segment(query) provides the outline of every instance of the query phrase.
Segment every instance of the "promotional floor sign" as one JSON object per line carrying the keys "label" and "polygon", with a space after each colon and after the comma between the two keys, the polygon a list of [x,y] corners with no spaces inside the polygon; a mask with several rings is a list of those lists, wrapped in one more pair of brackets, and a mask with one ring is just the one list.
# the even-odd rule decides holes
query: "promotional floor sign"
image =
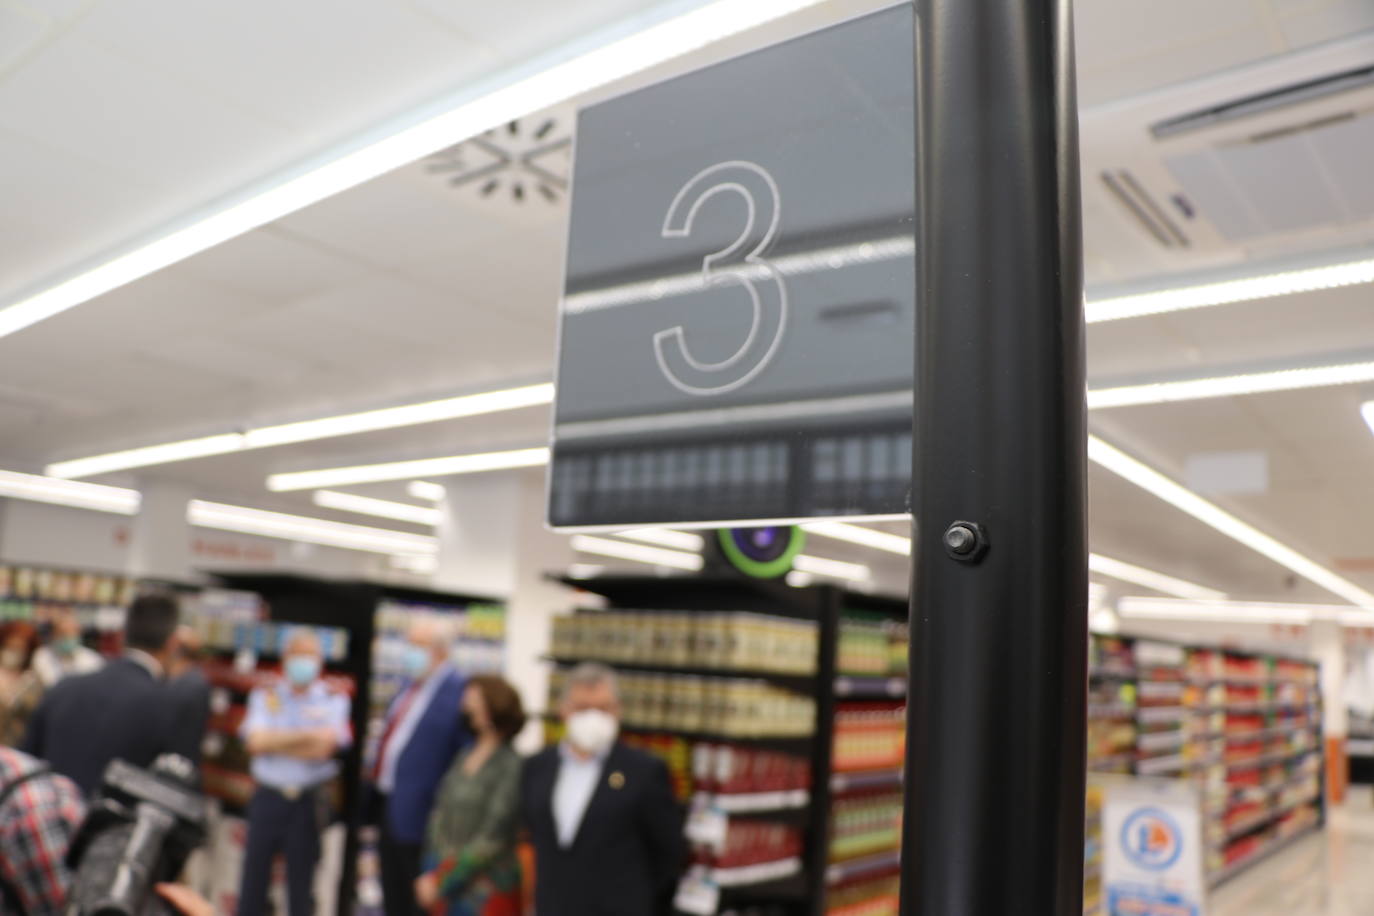
{"label": "promotional floor sign", "polygon": [[1204,916],[1206,909],[1205,851],[1200,798],[1195,786],[1178,780],[1123,779],[1107,785],[1103,814],[1102,841],[1104,845],[1104,894],[1107,916]]}

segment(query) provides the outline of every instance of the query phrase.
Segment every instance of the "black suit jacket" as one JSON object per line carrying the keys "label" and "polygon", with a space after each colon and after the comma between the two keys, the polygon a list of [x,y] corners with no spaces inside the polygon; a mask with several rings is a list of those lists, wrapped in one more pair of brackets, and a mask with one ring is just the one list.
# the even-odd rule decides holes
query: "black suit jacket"
{"label": "black suit jacket", "polygon": [[522,777],[521,794],[522,814],[536,853],[536,916],[654,916],[671,912],[672,898],[686,859],[683,813],[673,794],[667,768],[658,758],[618,743],[611,749],[572,848],[562,849],[558,842],[552,802],[561,759],[558,747],[547,748],[527,762]]}
{"label": "black suit jacket", "polygon": [[113,660],[95,673],[64,679],[47,692],[30,721],[23,751],[48,761],[54,770],[72,779],[89,798],[100,788],[105,768],[116,758],[145,768],[163,753],[178,753],[198,764],[206,713],[133,660],[122,658]]}

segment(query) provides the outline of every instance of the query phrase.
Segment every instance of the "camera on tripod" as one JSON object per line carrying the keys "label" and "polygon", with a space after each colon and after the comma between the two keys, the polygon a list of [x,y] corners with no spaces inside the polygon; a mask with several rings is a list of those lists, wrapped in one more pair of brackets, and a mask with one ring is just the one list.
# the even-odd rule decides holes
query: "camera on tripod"
{"label": "camera on tripod", "polygon": [[154,884],[177,879],[191,853],[204,841],[206,833],[206,803],[195,787],[196,770],[188,760],[176,755],[163,755],[147,771],[116,759],[106,769],[101,797],[90,810],[70,848],[68,860],[74,874],[65,916],[162,916],[176,912],[154,893]]}

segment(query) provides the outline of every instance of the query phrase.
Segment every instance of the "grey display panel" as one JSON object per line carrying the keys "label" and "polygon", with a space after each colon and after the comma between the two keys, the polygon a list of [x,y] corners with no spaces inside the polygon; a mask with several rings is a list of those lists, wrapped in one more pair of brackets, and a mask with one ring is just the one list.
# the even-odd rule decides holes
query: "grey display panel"
{"label": "grey display panel", "polygon": [[577,129],[565,295],[562,303],[549,520],[557,527],[899,515],[909,511],[915,282],[914,193],[913,12],[904,4],[588,107],[580,113]]}

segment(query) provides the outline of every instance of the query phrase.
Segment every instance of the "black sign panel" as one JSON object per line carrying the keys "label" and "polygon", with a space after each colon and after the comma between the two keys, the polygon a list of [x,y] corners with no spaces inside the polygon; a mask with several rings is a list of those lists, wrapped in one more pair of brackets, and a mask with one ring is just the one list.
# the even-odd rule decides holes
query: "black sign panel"
{"label": "black sign panel", "polygon": [[549,521],[559,527],[904,515],[909,511],[915,279],[914,210],[913,12],[904,4],[588,107],[580,114],[576,138],[570,235],[561,325]]}

